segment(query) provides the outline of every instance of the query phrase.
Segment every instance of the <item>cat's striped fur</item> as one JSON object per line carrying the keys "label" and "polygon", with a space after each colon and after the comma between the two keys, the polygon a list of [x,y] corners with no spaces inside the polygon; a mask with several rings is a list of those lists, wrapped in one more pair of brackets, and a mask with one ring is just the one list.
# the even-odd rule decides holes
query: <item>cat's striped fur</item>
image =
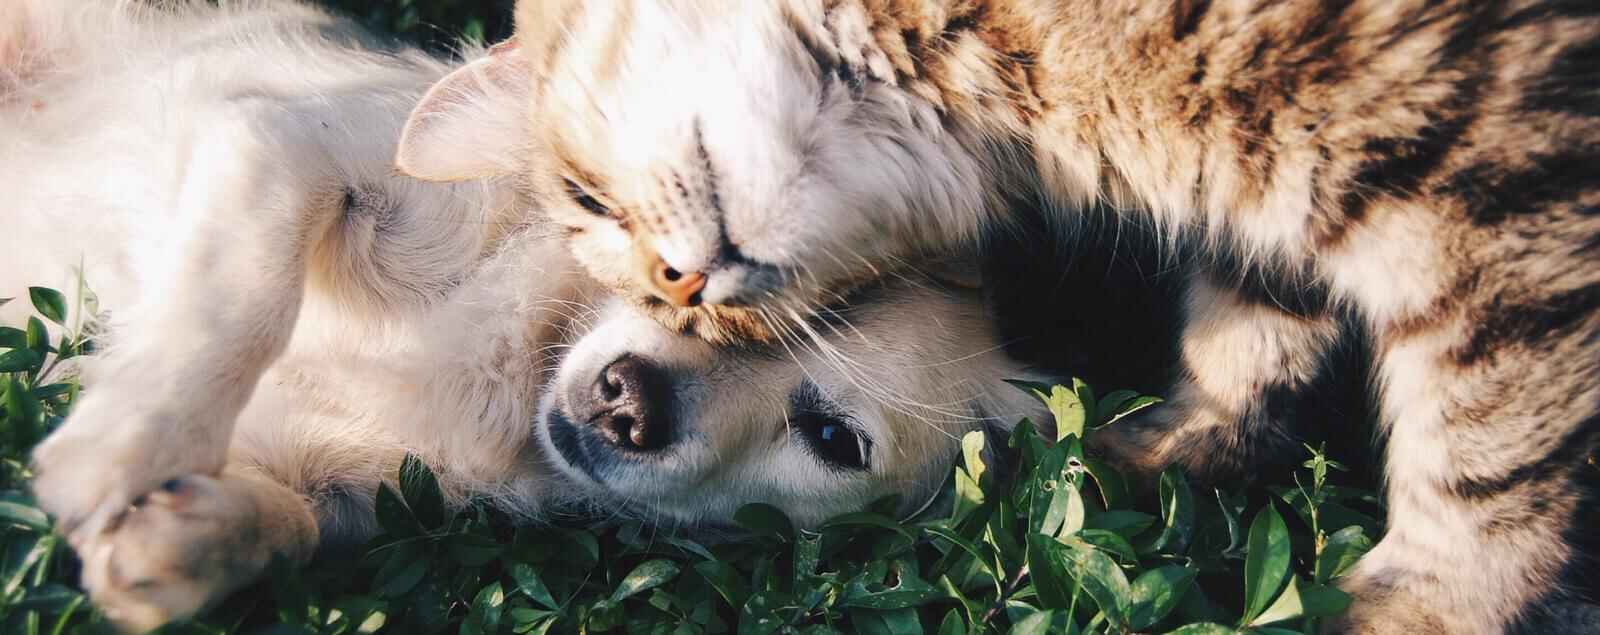
{"label": "cat's striped fur", "polygon": [[[1529,614],[1573,557],[1574,477],[1600,437],[1600,197],[1600,4],[1583,0],[1099,0],[776,0],[769,2],[524,0],[519,7],[516,56],[532,128],[501,135],[546,160],[489,163],[450,148],[449,135],[413,134],[401,145],[401,167],[426,177],[517,171],[530,191],[572,193],[576,203],[552,211],[592,274],[659,306],[626,255],[644,249],[679,270],[706,274],[705,308],[656,307],[666,322],[716,340],[774,336],[808,309],[899,261],[969,247],[982,230],[1004,226],[1002,195],[1037,196],[1067,220],[1092,201],[1108,202],[1228,262],[1191,290],[1183,357],[1187,379],[1164,412],[1102,445],[1130,464],[1153,468],[1172,460],[1209,475],[1240,469],[1248,436],[1271,430],[1273,396],[1305,382],[1331,336],[1334,310],[1351,310],[1371,330],[1388,441],[1389,534],[1344,585],[1358,601],[1334,630],[1349,632],[1498,632]],[[423,117],[451,120],[454,96],[418,108]]]}

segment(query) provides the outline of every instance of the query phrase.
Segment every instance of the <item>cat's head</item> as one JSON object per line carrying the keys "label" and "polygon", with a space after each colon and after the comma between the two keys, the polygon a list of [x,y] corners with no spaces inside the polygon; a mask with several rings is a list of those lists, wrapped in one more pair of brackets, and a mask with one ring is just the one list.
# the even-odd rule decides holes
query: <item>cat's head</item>
{"label": "cat's head", "polygon": [[904,85],[905,50],[894,58],[880,46],[865,15],[846,6],[825,9],[821,1],[785,0],[780,2],[639,0],[607,2],[531,0],[519,3],[517,36],[439,83],[417,108],[401,143],[397,165],[407,173],[434,181],[510,175],[533,200],[543,201],[553,222],[565,230],[569,249],[594,277],[671,327],[717,342],[772,338],[852,289],[904,266],[923,268],[971,245],[995,187],[982,159],[984,140],[952,129],[940,108]]}
{"label": "cat's head", "polygon": [[718,527],[730,524],[735,510],[751,502],[777,506],[797,523],[807,527],[890,495],[899,495],[902,514],[920,509],[940,487],[967,431],[990,432],[990,448],[1005,446],[1004,433],[1024,417],[1043,422],[1049,419],[1039,400],[1001,382],[1006,378],[1045,380],[1002,352],[981,300],[970,290],[941,288],[934,282],[892,279],[861,288],[848,309],[813,325],[820,333],[806,348],[773,344],[719,347],[666,329],[624,301],[602,307],[594,327],[570,348],[546,390],[534,425],[544,457],[573,485],[563,491],[600,511],[671,524]]}

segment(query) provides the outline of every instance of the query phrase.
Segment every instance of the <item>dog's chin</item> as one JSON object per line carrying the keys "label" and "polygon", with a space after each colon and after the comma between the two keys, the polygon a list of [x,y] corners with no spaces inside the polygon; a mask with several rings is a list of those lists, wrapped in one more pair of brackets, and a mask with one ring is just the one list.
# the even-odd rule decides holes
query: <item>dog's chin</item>
{"label": "dog's chin", "polygon": [[566,413],[558,407],[547,407],[541,411],[537,419],[536,434],[548,462],[565,479],[585,489],[606,490],[603,479],[599,475],[593,461],[583,449],[575,427]]}

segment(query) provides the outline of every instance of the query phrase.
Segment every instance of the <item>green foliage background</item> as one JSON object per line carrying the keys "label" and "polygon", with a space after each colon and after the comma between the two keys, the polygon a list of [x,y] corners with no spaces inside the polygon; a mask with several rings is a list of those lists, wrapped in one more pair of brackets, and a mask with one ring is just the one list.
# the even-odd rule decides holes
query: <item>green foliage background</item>
{"label": "green foliage background", "polygon": [[503,39],[511,33],[510,13],[514,0],[314,0],[319,4],[354,17],[375,32],[392,34],[437,51],[447,51],[459,37],[492,43]]}

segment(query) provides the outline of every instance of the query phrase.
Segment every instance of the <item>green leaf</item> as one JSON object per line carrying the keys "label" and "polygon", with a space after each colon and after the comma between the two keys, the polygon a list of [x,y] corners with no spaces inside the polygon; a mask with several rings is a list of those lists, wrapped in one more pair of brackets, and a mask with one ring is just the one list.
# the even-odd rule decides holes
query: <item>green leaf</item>
{"label": "green leaf", "polygon": [[481,633],[492,635],[498,632],[505,598],[503,590],[500,584],[496,582],[482,588],[475,597],[467,622],[475,624]]}
{"label": "green leaf", "polygon": [[966,624],[961,615],[959,609],[951,609],[945,615],[939,628],[938,635],[966,635],[967,631]]}
{"label": "green leaf", "polygon": [[1052,386],[1049,396],[1046,403],[1056,422],[1056,440],[1060,442],[1070,436],[1083,437],[1086,418],[1085,405],[1079,394],[1062,386]]}
{"label": "green leaf", "polygon": [[1119,627],[1126,623],[1126,600],[1131,594],[1130,586],[1123,573],[1109,557],[1097,550],[1076,548],[1040,534],[1030,534],[1027,538],[1030,570],[1043,608],[1071,609],[1073,590],[1070,581],[1076,581],[1114,625]]}
{"label": "green leaf", "polygon": [[856,633],[863,635],[923,635],[923,630],[916,610],[909,608],[891,611],[882,611],[866,609],[854,609],[849,612]]}
{"label": "green leaf", "polygon": [[621,624],[625,617],[620,602],[609,599],[602,599],[591,606],[587,622],[588,630],[601,632],[609,630]]}
{"label": "green leaf", "polygon": [[53,322],[65,326],[66,306],[64,296],[56,290],[42,287],[28,287],[30,298],[36,311]]}
{"label": "green leaf", "polygon": [[542,635],[548,631],[560,615],[553,611],[525,608],[513,608],[509,611],[512,627],[512,632],[521,635]]}
{"label": "green leaf", "polygon": [[1107,617],[1114,626],[1120,629],[1127,623],[1127,600],[1131,594],[1130,585],[1122,571],[1110,557],[1096,549],[1069,549],[1066,553],[1073,562],[1073,577]]}
{"label": "green leaf", "polygon": [[951,543],[964,552],[972,557],[975,562],[984,572],[992,577],[998,577],[988,563],[988,559],[978,548],[974,543],[965,539],[955,532],[947,528],[935,525],[928,525],[921,528],[926,532]]}
{"label": "green leaf", "polygon": [[887,530],[895,533],[909,540],[915,541],[915,537],[899,523],[893,519],[884,515],[870,512],[852,512],[835,516],[818,527],[819,530],[829,530],[847,527],[873,527]]}
{"label": "green leaf", "polygon": [[1071,620],[1071,614],[1065,610],[1046,610],[1032,613],[1014,623],[1007,633],[1011,635],[1073,635],[1079,632],[1076,625]]}
{"label": "green leaf", "polygon": [[8,349],[25,348],[27,344],[26,334],[23,330],[12,327],[0,326],[0,349]]}
{"label": "green leaf", "polygon": [[392,598],[404,595],[416,587],[428,570],[427,560],[402,549],[396,549],[375,577],[378,584],[374,590],[375,594],[384,598]]}
{"label": "green leaf", "polygon": [[403,460],[399,472],[399,485],[403,499],[417,520],[425,530],[433,530],[444,524],[445,514],[442,495],[435,476],[423,461],[415,455],[408,453]]}
{"label": "green leaf", "polygon": [[48,332],[43,322],[34,317],[29,317],[25,334],[27,347],[42,356],[54,350],[50,345]]}
{"label": "green leaf", "polygon": [[963,465],[968,475],[977,483],[984,484],[983,478],[987,471],[987,467],[983,460],[982,455],[986,442],[986,436],[982,430],[974,430],[966,433],[961,441]]}
{"label": "green leaf", "polygon": [[11,375],[7,380],[4,402],[7,414],[6,418],[12,425],[11,435],[17,447],[31,448],[45,435],[43,405]]}
{"label": "green leaf", "polygon": [[399,495],[394,492],[386,482],[380,482],[379,487],[375,500],[375,510],[378,521],[385,531],[396,537],[409,537],[417,535],[421,532],[416,520]]}
{"label": "green leaf", "polygon": [[1193,583],[1196,571],[1185,566],[1170,565],[1144,572],[1131,583],[1129,598],[1129,626],[1135,630],[1144,630],[1164,619],[1180,602]]}
{"label": "green leaf", "polygon": [[16,502],[0,500],[0,522],[40,532],[46,532],[50,530],[49,520],[45,513],[36,508]]}
{"label": "green leaf", "polygon": [[954,474],[956,496],[953,502],[950,520],[958,523],[973,511],[982,506],[986,499],[982,488],[975,479],[968,475],[967,470],[957,467]]}
{"label": "green leaf", "polygon": [[1229,537],[1229,545],[1223,550],[1222,555],[1236,557],[1237,552],[1246,546],[1247,536],[1241,520],[1246,501],[1243,493],[1227,495],[1219,488],[1212,488],[1218,501]]}
{"label": "green leaf", "polygon": [[1155,520],[1154,516],[1141,512],[1122,509],[1115,509],[1096,514],[1088,518],[1084,528],[1110,531],[1129,538],[1137,535],[1151,526]]}
{"label": "green leaf", "polygon": [[763,503],[751,503],[741,507],[735,512],[734,521],[740,526],[754,533],[761,535],[776,535],[787,540],[793,537],[794,531],[792,523],[781,510],[771,505]]}
{"label": "green leaf", "polygon": [[1358,562],[1360,558],[1372,548],[1373,544],[1361,526],[1353,525],[1339,530],[1327,536],[1322,552],[1318,555],[1315,567],[1315,578],[1318,583],[1325,583],[1343,574]]}
{"label": "green leaf", "polygon": [[794,557],[792,571],[792,583],[795,589],[801,588],[803,581],[815,574],[819,562],[822,543],[822,535],[803,531],[798,533],[794,542]]}
{"label": "green leaf", "polygon": [[533,567],[524,563],[518,563],[511,566],[508,573],[517,586],[516,590],[546,609],[555,610],[561,608]]}
{"label": "green leaf", "polygon": [[1066,542],[1078,541],[1108,554],[1116,556],[1123,561],[1131,563],[1137,561],[1138,557],[1135,548],[1121,536],[1113,532],[1095,529],[1084,529],[1075,536],[1067,539]]}
{"label": "green leaf", "polygon": [[611,600],[619,602],[640,592],[657,587],[677,577],[681,570],[677,564],[669,560],[663,559],[654,559],[645,562],[634,568],[621,582],[611,595]]}
{"label": "green leaf", "polygon": [[23,347],[10,350],[0,354],[0,373],[31,372],[38,369],[43,357],[32,349]]}
{"label": "green leaf", "polygon": [[1182,471],[1174,466],[1164,470],[1160,478],[1159,487],[1163,525],[1159,534],[1141,549],[1141,553],[1159,553],[1182,554],[1192,538],[1195,522],[1195,512],[1192,492]]}
{"label": "green leaf", "polygon": [[448,550],[451,557],[458,563],[465,566],[480,566],[488,563],[500,557],[503,551],[503,546],[491,537],[473,533],[467,533],[452,537],[448,544]]}
{"label": "green leaf", "polygon": [[1274,506],[1270,504],[1257,513],[1251,525],[1248,542],[1248,551],[1245,568],[1245,612],[1240,624],[1249,624],[1269,606],[1289,577],[1289,569],[1291,550],[1289,533],[1283,520]]}
{"label": "green leaf", "polygon": [[1106,395],[1099,400],[1091,425],[1098,426],[1103,425],[1111,420],[1120,410],[1123,406],[1139,396],[1137,392],[1129,390],[1116,390]]}
{"label": "green leaf", "polygon": [[1099,459],[1085,456],[1082,460],[1086,471],[1095,482],[1100,493],[1104,508],[1109,509],[1118,509],[1126,506],[1131,496],[1124,477],[1107,463]]}
{"label": "green leaf", "polygon": [[1167,635],[1235,635],[1236,631],[1232,628],[1214,623],[1198,623],[1194,624],[1189,624],[1167,633]]}
{"label": "green leaf", "polygon": [[1337,588],[1330,586],[1313,584],[1300,589],[1301,602],[1306,616],[1317,618],[1333,617],[1342,613],[1349,607],[1352,599],[1348,594]]}
{"label": "green leaf", "polygon": [[1291,578],[1284,590],[1272,604],[1251,622],[1250,626],[1260,626],[1305,617],[1321,618],[1334,616],[1343,612],[1351,602],[1350,596],[1339,590],[1330,586],[1314,584],[1306,585],[1297,576]]}
{"label": "green leaf", "polygon": [[776,593],[769,591],[752,595],[740,610],[737,632],[741,635],[767,635],[776,632],[785,625],[785,621],[774,612],[773,601],[769,600],[769,595]]}
{"label": "green leaf", "polygon": [[[1083,436],[1086,414],[1084,404],[1077,392],[1060,385],[1047,386],[1043,384],[1018,380],[1006,380],[1006,382],[1033,395],[1044,403],[1050,411],[1055,421],[1056,441],[1060,441],[1070,435]],[[1081,383],[1074,379],[1075,385]]]}
{"label": "green leaf", "polygon": [[894,581],[893,585],[883,584],[884,576],[870,569],[848,583],[841,601],[842,606],[880,610],[893,610],[920,606],[946,598],[945,592],[922,579],[913,564],[896,561],[891,563],[888,575]]}
{"label": "green leaf", "polygon": [[750,594],[749,589],[739,571],[729,564],[718,561],[703,561],[693,565],[693,569],[702,576],[723,599],[732,607],[740,607],[744,605]]}
{"label": "green leaf", "polygon": [[1071,563],[1066,554],[1067,547],[1049,536],[1030,532],[1027,536],[1027,561],[1030,574],[1038,596],[1040,607],[1046,609],[1070,609],[1073,605],[1073,600],[1076,590],[1070,571]]}
{"label": "green leaf", "polygon": [[1164,402],[1160,398],[1152,396],[1140,396],[1127,403],[1119,412],[1106,421],[1105,425],[1110,425],[1124,418],[1149,407]]}

